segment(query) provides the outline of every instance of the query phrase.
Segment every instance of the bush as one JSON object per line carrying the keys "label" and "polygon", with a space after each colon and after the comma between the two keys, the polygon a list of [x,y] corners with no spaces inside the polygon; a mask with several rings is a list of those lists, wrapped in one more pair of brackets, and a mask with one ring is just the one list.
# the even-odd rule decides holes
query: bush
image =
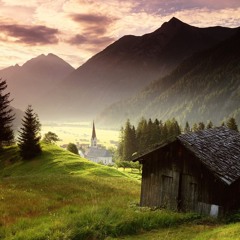
{"label": "bush", "polygon": [[78,149],[76,145],[72,143],[69,143],[67,147],[67,150],[77,155],[79,155]]}

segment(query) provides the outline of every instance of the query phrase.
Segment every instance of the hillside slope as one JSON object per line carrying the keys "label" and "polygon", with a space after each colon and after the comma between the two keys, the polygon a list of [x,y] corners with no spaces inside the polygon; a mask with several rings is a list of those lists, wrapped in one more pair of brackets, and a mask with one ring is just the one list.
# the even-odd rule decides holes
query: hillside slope
{"label": "hillside slope", "polygon": [[233,35],[237,29],[233,29],[220,27],[200,28],[188,25],[173,17],[169,22],[164,23],[160,28],[153,32],[142,36],[135,36],[129,35],[121,38],[94,56],[68,76],[63,83],[56,88],[50,95],[53,100],[52,102],[45,98],[46,104],[49,115],[54,115],[62,118],[79,117],[88,119],[93,117],[107,106],[115,102],[124,98],[129,97],[136,93],[152,81],[162,76],[164,76],[171,71],[185,58],[200,50],[206,49]]}
{"label": "hillside slope", "polygon": [[[82,239],[87,239],[84,232],[91,236],[91,225],[94,229],[94,224],[98,224],[98,218],[109,218],[104,215],[104,210],[108,211],[109,206],[115,206],[116,209],[115,214],[118,219],[118,214],[124,214],[124,209],[128,208],[129,201],[137,201],[139,196],[140,182],[131,178],[126,174],[112,168],[93,163],[58,147],[44,145],[42,155],[30,161],[25,162],[21,161],[16,147],[11,147],[4,150],[0,155],[0,239],[33,239],[74,239],[69,236],[76,236],[82,231]],[[86,229],[89,225],[89,231]]]}
{"label": "hillside slope", "polygon": [[[210,225],[196,214],[179,213],[162,210],[153,211],[147,208],[139,208],[137,204],[139,200],[140,188],[140,182],[115,169],[90,162],[55,146],[48,146],[44,145],[42,155],[30,161],[24,162],[20,159],[16,147],[6,148],[0,155],[0,239],[7,240],[43,240],[47,239],[54,240],[99,239],[99,240],[116,238],[124,236],[137,234],[154,229],[161,229],[162,234],[167,230],[171,233],[172,239],[180,239],[175,237],[181,232],[183,239],[187,239],[189,231],[184,224],[191,223],[192,237],[197,236],[201,229],[202,237],[205,232],[208,237],[199,239],[218,239],[219,233],[232,230],[228,236],[231,237],[233,232],[232,225],[224,226],[223,230],[217,227],[219,222],[209,220]],[[132,235],[129,239],[136,239]],[[215,230],[209,233],[208,229]],[[236,238],[223,238],[227,240]],[[137,239],[142,239],[138,234]],[[234,229],[234,233],[240,233]],[[175,232],[177,227],[179,231]]]}
{"label": "hillside slope", "polygon": [[147,118],[151,117],[164,120],[176,117],[183,125],[188,119],[191,123],[195,122],[211,120],[218,124],[226,117],[231,116],[235,116],[240,121],[240,57],[240,32],[239,32],[231,38],[208,50],[196,54],[191,57],[178,66],[178,68],[166,77],[152,83],[133,97],[127,100],[114,104],[103,112],[99,117],[99,121],[102,121],[102,125],[115,126],[122,124],[129,118],[133,121],[137,121],[143,116]]}

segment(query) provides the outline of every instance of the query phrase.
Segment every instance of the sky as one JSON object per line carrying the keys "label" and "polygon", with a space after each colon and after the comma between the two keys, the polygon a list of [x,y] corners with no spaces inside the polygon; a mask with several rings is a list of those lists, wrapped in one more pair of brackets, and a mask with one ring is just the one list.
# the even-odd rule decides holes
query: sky
{"label": "sky", "polygon": [[153,31],[157,29],[165,22],[169,21],[173,16],[188,24],[200,27],[206,27],[219,25],[229,27],[236,27],[240,26],[240,0],[133,0],[37,0],[0,0],[0,47],[1,51],[0,60],[0,69],[17,64],[21,65],[28,60],[39,55],[51,53],[55,54],[63,59],[76,68],[86,62],[89,58],[103,49],[124,35],[142,35]]}

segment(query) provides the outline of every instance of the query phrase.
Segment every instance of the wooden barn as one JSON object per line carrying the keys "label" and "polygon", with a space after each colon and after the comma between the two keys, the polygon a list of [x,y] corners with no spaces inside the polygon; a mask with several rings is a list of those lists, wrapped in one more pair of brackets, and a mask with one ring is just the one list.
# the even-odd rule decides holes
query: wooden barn
{"label": "wooden barn", "polygon": [[181,211],[191,211],[214,216],[218,216],[240,208],[240,134],[237,132],[224,127],[218,128],[210,129],[197,132],[192,132],[178,136],[176,140],[158,147],[142,155],[136,157],[133,161],[138,161],[143,165],[142,178],[141,195],[140,206],[163,207]]}

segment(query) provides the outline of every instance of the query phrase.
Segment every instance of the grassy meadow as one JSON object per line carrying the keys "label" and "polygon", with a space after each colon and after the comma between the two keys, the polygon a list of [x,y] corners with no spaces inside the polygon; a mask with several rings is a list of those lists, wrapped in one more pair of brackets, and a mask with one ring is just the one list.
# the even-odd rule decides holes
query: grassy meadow
{"label": "grassy meadow", "polygon": [[225,224],[212,220],[205,220],[194,214],[177,213],[164,210],[154,210],[138,207],[140,191],[140,181],[131,173],[120,171],[114,168],[96,164],[88,161],[80,157],[53,145],[43,145],[43,154],[30,161],[22,162],[17,153],[17,147],[8,147],[0,155],[0,239],[9,240],[47,240],[110,239],[193,239],[197,240],[240,239],[235,237],[240,235],[240,224]]}

